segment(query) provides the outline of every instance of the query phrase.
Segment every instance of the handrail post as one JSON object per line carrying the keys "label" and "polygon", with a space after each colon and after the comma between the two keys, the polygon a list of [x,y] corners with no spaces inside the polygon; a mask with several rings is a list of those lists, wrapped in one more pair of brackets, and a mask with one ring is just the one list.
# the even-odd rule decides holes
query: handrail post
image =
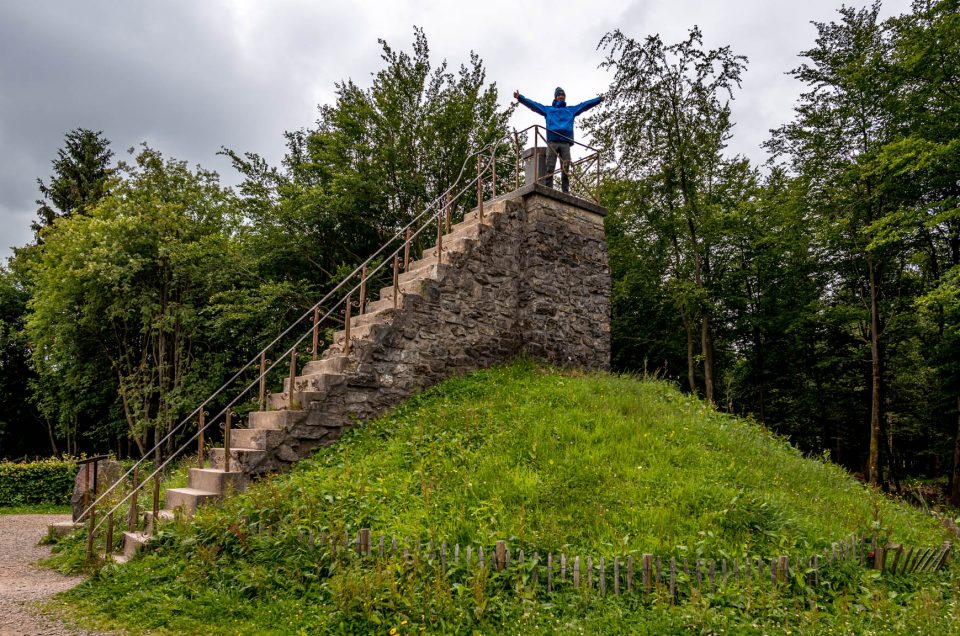
{"label": "handrail post", "polygon": [[479,222],[483,223],[483,198],[482,171],[481,166],[482,160],[480,155],[478,153],[477,160],[477,202]]}
{"label": "handrail post", "polygon": [[84,491],[83,495],[84,501],[84,511],[88,510],[89,506],[90,492],[91,483],[90,466],[89,462],[85,464],[84,473]]}
{"label": "handrail post", "polygon": [[450,233],[451,229],[452,212],[451,201],[451,194],[448,188],[446,193],[445,202],[445,217],[446,233]]}
{"label": "handrail post", "polygon": [[599,203],[600,198],[601,176],[601,160],[600,153],[601,152],[597,151],[596,156],[596,169],[597,173],[596,180],[596,202]]}
{"label": "handrail post", "polygon": [[206,413],[201,406],[198,421],[198,468],[202,469],[204,466],[204,443],[205,415]]}
{"label": "handrail post", "polygon": [[398,309],[398,292],[399,260],[399,255],[395,253],[393,261],[393,305],[394,309]]}
{"label": "handrail post", "polygon": [[520,186],[521,157],[521,146],[518,132],[514,128],[513,135],[514,133],[515,157],[515,190],[519,190]]}
{"label": "handrail post", "polygon": [[93,506],[89,506],[91,482],[91,468],[90,463],[85,464],[84,493],[84,509],[86,510],[88,527],[87,529],[86,560],[91,561],[93,554],[93,546],[96,498],[96,493],[94,493],[94,501]]}
{"label": "handrail post", "polygon": [[360,296],[359,307],[358,315],[363,315],[365,312],[365,299],[366,291],[367,271],[367,267],[364,265],[361,270]]}
{"label": "handrail post", "polygon": [[[231,448],[230,443],[231,439],[232,416],[236,414],[229,410],[226,414],[224,437],[224,472],[230,473],[231,463]],[[292,393],[291,395],[291,402],[292,400]]]}
{"label": "handrail post", "polygon": [[96,514],[96,500],[94,500],[89,510],[87,519],[88,525],[88,530],[86,548],[86,558],[89,562],[93,559],[94,551],[94,534]]}
{"label": "handrail post", "polygon": [[297,374],[297,357],[298,355],[295,349],[291,353],[289,365],[289,398],[290,408],[292,408],[294,398],[296,374]]}
{"label": "handrail post", "polygon": [[496,183],[497,185],[496,166],[496,147],[495,145],[491,152],[492,181],[492,198],[496,198],[497,194]]}
{"label": "handrail post", "polygon": [[319,305],[314,307],[312,339],[312,360],[318,360],[319,333],[319,328],[320,316]]}
{"label": "handrail post", "polygon": [[351,305],[351,297],[349,294],[346,299],[345,316],[345,325],[344,334],[345,332],[343,351],[344,356],[350,352],[350,339]]}
{"label": "handrail post", "polygon": [[266,372],[267,360],[265,356],[265,351],[262,351],[260,357],[259,391],[259,396],[258,411],[266,411]]}
{"label": "handrail post", "polygon": [[438,264],[442,263],[443,242],[442,241],[443,236],[442,227],[443,227],[441,215],[443,211],[439,211],[437,217],[437,262]]}
{"label": "handrail post", "polygon": [[111,511],[108,516],[105,543],[105,555],[107,559],[110,559],[113,551],[113,541],[114,519],[114,515]]}
{"label": "handrail post", "polygon": [[539,125],[534,125],[534,147],[533,160],[534,164],[533,173],[533,184],[538,184],[540,177],[540,167],[538,150],[539,138]]}
{"label": "handrail post", "polygon": [[404,271],[408,271],[409,267],[410,257],[410,251],[411,231],[408,226],[405,233],[404,254],[404,258],[403,267]]}
{"label": "handrail post", "polygon": [[138,492],[139,488],[138,483],[138,469],[136,466],[133,468],[130,504],[128,515],[128,527],[129,531],[134,532],[138,529],[139,522],[138,503]]}
{"label": "handrail post", "polygon": [[158,451],[156,462],[157,462],[157,466],[153,479],[153,496],[152,507],[151,530],[155,530],[159,511],[160,483],[160,472],[159,468],[160,464]]}

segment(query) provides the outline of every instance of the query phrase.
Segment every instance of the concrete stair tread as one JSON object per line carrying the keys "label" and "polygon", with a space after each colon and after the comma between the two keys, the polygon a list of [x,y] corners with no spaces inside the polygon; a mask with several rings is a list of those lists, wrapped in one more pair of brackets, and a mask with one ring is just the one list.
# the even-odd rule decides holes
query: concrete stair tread
{"label": "concrete stair tread", "polygon": [[399,283],[404,283],[419,279],[436,279],[447,271],[449,264],[445,262],[443,263],[437,263],[435,257],[430,259],[424,259],[419,262],[426,264],[415,269],[411,263],[411,269],[399,275],[398,280]]}
{"label": "concrete stair tread", "polygon": [[180,488],[170,488],[166,490],[167,493],[172,492],[188,495],[201,497],[206,496],[212,496],[210,497],[218,496],[219,493],[187,487],[182,487]]}
{"label": "concrete stair tread", "polygon": [[63,521],[61,522],[56,522],[48,525],[48,536],[53,537],[65,537],[84,527],[84,523],[69,521]]}
{"label": "concrete stair tread", "polygon": [[388,307],[375,311],[368,311],[365,313],[351,317],[351,329],[353,329],[367,324],[381,322],[386,322],[393,318],[397,312],[392,307]]}
{"label": "concrete stair tread", "polygon": [[[327,391],[298,391],[294,392],[294,401],[299,402],[299,408],[294,409],[290,408],[290,396],[288,391],[282,391],[284,392],[271,394],[269,400],[270,407],[273,411],[288,410],[296,412],[302,411],[309,403],[316,401],[321,401],[327,397]],[[368,327],[361,327],[360,330],[368,329]],[[259,426],[250,428],[261,428]]]}
{"label": "concrete stair tread", "polygon": [[[331,387],[342,383],[349,377],[345,374],[341,373],[317,372],[315,373],[303,373],[295,378],[297,387],[306,386],[316,389]],[[283,392],[289,391],[289,377],[283,378]],[[350,325],[353,327],[353,320]]]}
{"label": "concrete stair tread", "polygon": [[[421,290],[421,285],[424,279],[415,279],[415,280],[403,282],[398,282],[398,286],[401,294],[401,296],[410,295],[419,295]],[[379,293],[379,300],[392,299],[394,288],[391,284],[390,286],[382,288]]]}
{"label": "concrete stair tread", "polygon": [[[477,242],[477,239],[469,237],[444,237],[443,246],[443,259],[445,262],[450,255],[464,252]],[[437,246],[434,244],[424,249],[425,259],[437,260],[436,252]]]}
{"label": "concrete stair tread", "polygon": [[352,360],[347,356],[338,355],[307,362],[302,371],[303,375],[311,375],[317,373],[343,374],[345,370],[351,366]]}
{"label": "concrete stair tread", "polygon": [[[385,323],[368,323],[355,327],[351,327],[351,340],[361,340],[367,337],[372,329],[374,327],[380,324],[387,324]],[[335,332],[333,338],[334,344],[342,344],[345,339],[346,333],[344,329],[339,331]]]}
{"label": "concrete stair tread", "polygon": [[221,469],[215,468],[192,468],[189,470],[205,474],[222,475],[226,475],[241,474],[237,471],[233,471],[227,472]]}
{"label": "concrete stair tread", "polygon": [[255,411],[248,414],[248,427],[252,429],[257,429],[262,428],[268,430],[272,430],[276,429],[283,430],[301,423],[306,418],[306,413],[302,410],[294,410],[284,409],[282,410],[260,411]]}
{"label": "concrete stair tread", "polygon": [[[237,470],[243,472],[248,476],[255,473],[259,465],[268,454],[268,452],[261,449],[241,448],[231,447],[231,469]],[[224,465],[224,449],[222,447],[211,449],[209,455],[212,467],[217,468]]]}
{"label": "concrete stair tread", "polygon": [[264,450],[268,450],[275,445],[281,442],[286,433],[281,428],[248,428],[246,429],[237,429],[233,431],[233,439],[240,448],[251,448]]}
{"label": "concrete stair tread", "polygon": [[152,536],[151,533],[139,531],[123,531],[123,556],[128,559],[131,558],[143,549],[149,542]]}

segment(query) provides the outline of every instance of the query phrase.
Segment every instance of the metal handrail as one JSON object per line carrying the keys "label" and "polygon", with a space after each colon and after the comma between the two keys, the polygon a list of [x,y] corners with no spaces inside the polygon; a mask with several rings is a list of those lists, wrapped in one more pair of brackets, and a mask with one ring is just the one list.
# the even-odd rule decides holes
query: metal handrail
{"label": "metal handrail", "polygon": [[[567,140],[570,144],[583,147],[591,151],[586,157],[567,163],[567,177],[573,177],[593,198],[594,202],[599,203],[599,193],[601,177],[601,154],[600,150],[555,131],[549,131],[544,127],[538,124],[534,124],[518,132],[514,132],[515,139],[519,139],[519,135],[525,134],[533,128],[534,134],[534,154],[535,158],[541,139],[546,147],[549,143],[544,132],[550,132]],[[588,170],[590,165],[594,165],[596,169],[596,193],[591,193],[589,188],[571,169],[581,165],[586,165]],[[552,172],[535,178],[535,183],[540,183],[547,178],[553,178],[564,173],[564,163],[560,161],[560,167]]]}
{"label": "metal handrail", "polygon": [[[466,158],[454,183],[424,208],[422,212],[401,228],[386,242],[315,304],[264,347],[246,364],[165,435],[113,484],[84,510],[83,515],[88,514],[132,473],[152,456],[161,446],[195,417],[202,413],[207,405],[221,394],[283,338],[290,334],[304,319],[318,311],[336,292],[341,291],[356,274],[362,272],[396,240],[403,237],[403,241],[388,258],[395,258],[432,223],[434,215],[427,214],[436,209],[438,224],[442,222],[440,217],[448,207],[476,184],[482,208],[482,175],[495,164],[496,146],[506,139],[502,138],[486,145]],[[222,417],[283,360],[295,350],[316,329],[315,324],[268,367],[261,366],[261,373],[222,409],[195,432],[191,437],[172,453],[124,497],[112,507],[105,517],[91,529],[91,533],[95,531],[138,491],[159,474],[170,462]],[[365,273],[365,277],[336,302],[319,321],[327,319],[374,274],[378,272],[389,261],[385,259],[371,271]],[[478,163],[477,176],[470,180],[454,197],[451,192],[462,178],[467,165],[476,156]],[[492,148],[492,153],[485,167],[480,169],[481,158]],[[409,232],[410,228],[423,219],[427,219],[413,233]],[[290,386],[291,398],[295,387]]]}

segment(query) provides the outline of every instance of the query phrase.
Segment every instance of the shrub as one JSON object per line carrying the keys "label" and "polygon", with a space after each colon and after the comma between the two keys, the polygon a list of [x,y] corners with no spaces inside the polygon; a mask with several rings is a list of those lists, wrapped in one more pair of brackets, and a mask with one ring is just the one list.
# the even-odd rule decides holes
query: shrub
{"label": "shrub", "polygon": [[69,504],[73,490],[78,465],[71,459],[48,458],[43,460],[25,463],[5,461],[0,462],[0,506],[7,506],[46,503],[60,505]]}

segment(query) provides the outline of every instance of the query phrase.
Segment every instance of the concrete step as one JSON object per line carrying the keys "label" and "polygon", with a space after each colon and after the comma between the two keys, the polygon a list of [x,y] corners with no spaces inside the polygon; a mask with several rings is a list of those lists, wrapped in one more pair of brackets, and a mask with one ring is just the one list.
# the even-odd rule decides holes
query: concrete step
{"label": "concrete step", "polygon": [[450,267],[448,263],[437,263],[435,258],[422,260],[417,263],[421,263],[416,270],[412,262],[410,271],[405,272],[398,277],[399,283],[404,283],[419,279],[438,279],[448,271]]}
{"label": "concrete step", "polygon": [[249,413],[248,418],[248,428],[280,429],[285,430],[297,425],[306,419],[307,413],[303,410],[295,410],[283,409],[285,410],[261,411],[257,411]]}
{"label": "concrete step", "polygon": [[150,533],[142,532],[133,532],[125,531],[123,534],[123,556],[129,559],[133,557],[144,549],[149,542],[151,537]]}
{"label": "concrete step", "polygon": [[[445,237],[443,241],[443,260],[445,263],[450,255],[456,253],[461,253],[467,251],[479,241],[475,238],[463,237]],[[427,260],[437,260],[436,251],[436,245],[432,245],[424,250],[424,254]]]}
{"label": "concrete step", "polygon": [[381,323],[387,323],[392,321],[395,317],[397,312],[392,306],[375,312],[367,311],[367,313],[352,317],[351,322],[351,331],[369,324]]}
{"label": "concrete step", "polygon": [[195,512],[196,508],[203,504],[214,500],[219,499],[219,494],[211,491],[207,491],[194,488],[174,488],[166,490],[165,499],[165,508],[169,510],[174,510],[181,507],[186,514],[191,515]]}
{"label": "concrete step", "polygon": [[[369,312],[374,312],[394,308],[392,295],[389,297],[369,303],[368,308]],[[398,302],[398,311],[402,306],[402,297],[400,302]]]}
{"label": "concrete step", "polygon": [[238,429],[232,430],[232,434],[231,445],[235,443],[237,447],[264,450],[271,450],[280,444],[286,435],[285,430],[277,429],[255,428],[257,429]]}
{"label": "concrete step", "polygon": [[[340,373],[314,373],[298,375],[295,382],[297,392],[309,391],[327,391],[330,387],[342,384],[347,381],[347,375]],[[289,391],[289,377],[285,377],[283,381],[283,392]],[[351,327],[358,326],[354,320],[351,320]]]}
{"label": "concrete step", "polygon": [[303,375],[323,374],[342,374],[347,372],[354,366],[354,362],[348,356],[337,355],[317,360],[313,360],[307,363],[302,370]]}
{"label": "concrete step", "polygon": [[[401,295],[401,301],[403,295],[419,295],[422,290],[422,286],[425,279],[418,279],[420,278],[402,283],[397,282]],[[382,288],[379,292],[379,300],[392,299],[394,289],[392,285]]]}
{"label": "concrete step", "polygon": [[312,402],[317,401],[321,401],[327,397],[327,391],[299,391],[294,393],[293,398],[293,404],[291,404],[289,393],[285,391],[280,393],[274,393],[269,396],[269,405],[272,410],[285,410],[302,411]]}
{"label": "concrete step", "polygon": [[[268,454],[265,450],[235,447],[231,447],[231,471],[236,470],[248,475],[257,472],[258,466]],[[209,450],[209,456],[212,468],[218,469],[222,470],[224,463],[224,448],[214,448]]]}
{"label": "concrete step", "polygon": [[[245,491],[246,483],[245,475],[238,471],[225,472],[219,469],[191,468],[189,472],[189,486],[198,490],[213,492],[221,495]],[[231,431],[233,438],[239,442],[235,434],[251,429],[237,429]],[[246,445],[238,443],[238,446],[246,447]]]}
{"label": "concrete step", "polygon": [[[144,532],[148,534],[152,534],[154,529],[153,520],[153,512],[150,510],[144,512]],[[162,509],[158,510],[157,518],[161,521],[166,522],[170,522],[176,520],[176,514],[173,510]]]}
{"label": "concrete step", "polygon": [[76,531],[85,527],[83,523],[68,521],[61,522],[58,522],[48,525],[48,539],[58,539],[69,535]]}
{"label": "concrete step", "polygon": [[[506,200],[500,200],[498,201],[494,201],[484,202],[484,223],[488,222],[488,216],[491,216],[502,213],[505,209],[506,205]],[[464,223],[479,221],[479,208],[475,208],[464,215]]]}
{"label": "concrete step", "polygon": [[[353,341],[362,340],[366,338],[374,327],[382,323],[369,323],[356,327],[351,327],[351,340]],[[342,346],[345,339],[345,331],[341,330],[334,333],[333,340],[335,346]]]}

